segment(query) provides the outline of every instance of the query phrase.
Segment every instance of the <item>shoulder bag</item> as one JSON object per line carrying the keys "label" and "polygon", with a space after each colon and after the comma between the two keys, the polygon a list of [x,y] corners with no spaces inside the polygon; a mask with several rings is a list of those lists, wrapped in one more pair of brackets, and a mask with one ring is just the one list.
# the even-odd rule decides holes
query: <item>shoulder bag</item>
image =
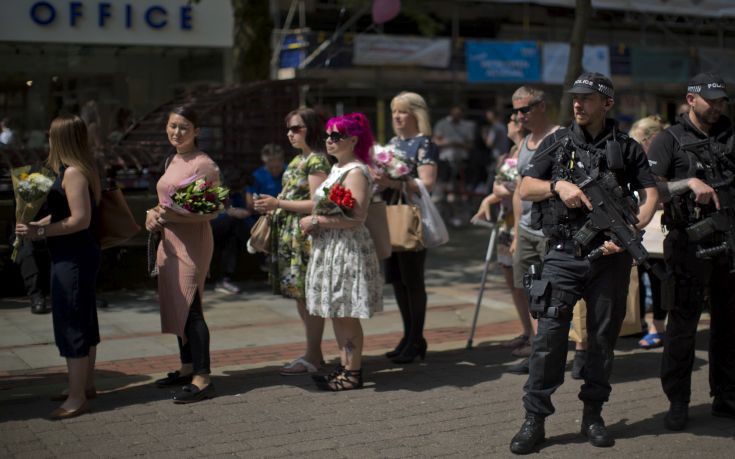
{"label": "shoulder bag", "polygon": [[251,233],[247,245],[257,252],[263,252],[267,253],[270,251],[271,233],[271,224],[272,216],[270,212],[265,214],[261,215],[251,229]]}
{"label": "shoulder bag", "polygon": [[402,191],[398,193],[397,203],[386,206],[386,213],[392,251],[394,252],[413,251],[419,251],[425,249],[424,242],[420,208],[413,204],[407,204],[403,202],[403,195],[405,191],[405,185],[404,183]]}
{"label": "shoulder bag", "polygon": [[101,249],[106,249],[120,245],[134,237],[141,229],[129,208],[121,189],[117,187],[102,191],[100,201],[97,207],[97,236]]}

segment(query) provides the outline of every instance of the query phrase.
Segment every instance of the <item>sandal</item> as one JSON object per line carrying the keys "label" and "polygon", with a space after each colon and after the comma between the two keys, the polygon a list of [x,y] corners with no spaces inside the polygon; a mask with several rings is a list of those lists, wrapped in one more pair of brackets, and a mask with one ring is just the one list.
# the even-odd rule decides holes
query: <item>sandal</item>
{"label": "sandal", "polygon": [[658,333],[649,333],[644,336],[638,343],[639,347],[643,349],[651,349],[663,346],[662,334]]}
{"label": "sandal", "polygon": [[318,373],[319,369],[314,365],[309,362],[302,356],[287,364],[280,370],[280,374],[284,376],[288,376],[310,374]]}
{"label": "sandal", "polygon": [[338,364],[333,371],[326,375],[313,375],[311,376],[314,381],[318,383],[323,382],[327,382],[334,378],[344,371],[344,366]]}
{"label": "sandal", "polygon": [[363,387],[362,370],[349,370],[343,369],[342,371],[326,381],[316,381],[318,389],[328,391],[342,391],[359,389]]}

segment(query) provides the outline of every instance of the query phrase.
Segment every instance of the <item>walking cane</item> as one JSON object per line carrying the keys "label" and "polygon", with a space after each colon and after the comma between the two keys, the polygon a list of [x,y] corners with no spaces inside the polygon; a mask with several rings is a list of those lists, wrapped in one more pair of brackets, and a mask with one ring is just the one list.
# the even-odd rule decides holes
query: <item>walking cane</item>
{"label": "walking cane", "polygon": [[502,210],[499,215],[496,223],[491,223],[481,219],[474,220],[471,224],[487,227],[492,229],[486,253],[480,288],[475,308],[473,321],[466,349],[472,349],[474,336],[486,282],[486,278],[495,246],[495,242],[499,227],[499,223],[504,217]]}

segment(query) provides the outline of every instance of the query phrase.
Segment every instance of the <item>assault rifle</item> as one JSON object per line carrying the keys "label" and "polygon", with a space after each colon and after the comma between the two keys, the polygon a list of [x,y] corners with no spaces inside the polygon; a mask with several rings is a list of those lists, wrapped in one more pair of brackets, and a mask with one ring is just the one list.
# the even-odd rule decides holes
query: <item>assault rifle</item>
{"label": "assault rifle", "polygon": [[[630,253],[635,263],[651,271],[659,278],[664,278],[665,274],[658,264],[652,266],[649,262],[649,254],[642,244],[643,231],[636,230],[635,226],[639,221],[637,217],[638,206],[634,199],[619,185],[613,172],[608,170],[602,171],[595,167],[592,174],[587,173],[585,166],[581,161],[574,162],[576,157],[571,153],[583,151],[590,156],[589,152],[576,145],[571,138],[567,137],[558,141],[559,146],[555,147],[564,150],[570,163],[566,177],[583,191],[594,207],[589,213],[587,222],[573,237],[576,243],[583,247],[588,246],[599,233],[603,232],[610,237],[613,242]],[[601,246],[590,252],[586,257],[592,262],[604,254]],[[613,160],[622,164],[622,153],[620,157]],[[606,148],[606,154],[610,155],[611,148]],[[612,152],[616,157],[620,150]]]}
{"label": "assault rifle", "polygon": [[[729,181],[724,181],[713,186],[720,201],[720,210],[714,212],[700,221],[688,227],[686,231],[690,241],[700,244],[695,254],[697,258],[707,259],[716,257],[724,254],[728,256],[730,263],[730,273],[735,273],[735,210],[733,206],[735,194]],[[713,240],[721,242],[717,245],[704,248],[702,243]]]}

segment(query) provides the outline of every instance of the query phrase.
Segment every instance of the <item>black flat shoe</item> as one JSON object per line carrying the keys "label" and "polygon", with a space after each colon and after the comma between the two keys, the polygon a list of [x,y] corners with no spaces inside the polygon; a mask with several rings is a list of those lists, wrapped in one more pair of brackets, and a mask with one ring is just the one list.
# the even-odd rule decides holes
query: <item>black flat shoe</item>
{"label": "black flat shoe", "polygon": [[185,375],[181,375],[180,371],[175,371],[167,374],[167,377],[156,380],[154,383],[157,387],[162,388],[173,386],[182,386],[191,383],[192,379],[192,374]]}
{"label": "black flat shoe", "polygon": [[201,390],[195,384],[187,384],[179,390],[174,393],[172,398],[175,404],[183,404],[192,403],[207,399],[213,398],[215,394],[213,383],[211,383]]}

